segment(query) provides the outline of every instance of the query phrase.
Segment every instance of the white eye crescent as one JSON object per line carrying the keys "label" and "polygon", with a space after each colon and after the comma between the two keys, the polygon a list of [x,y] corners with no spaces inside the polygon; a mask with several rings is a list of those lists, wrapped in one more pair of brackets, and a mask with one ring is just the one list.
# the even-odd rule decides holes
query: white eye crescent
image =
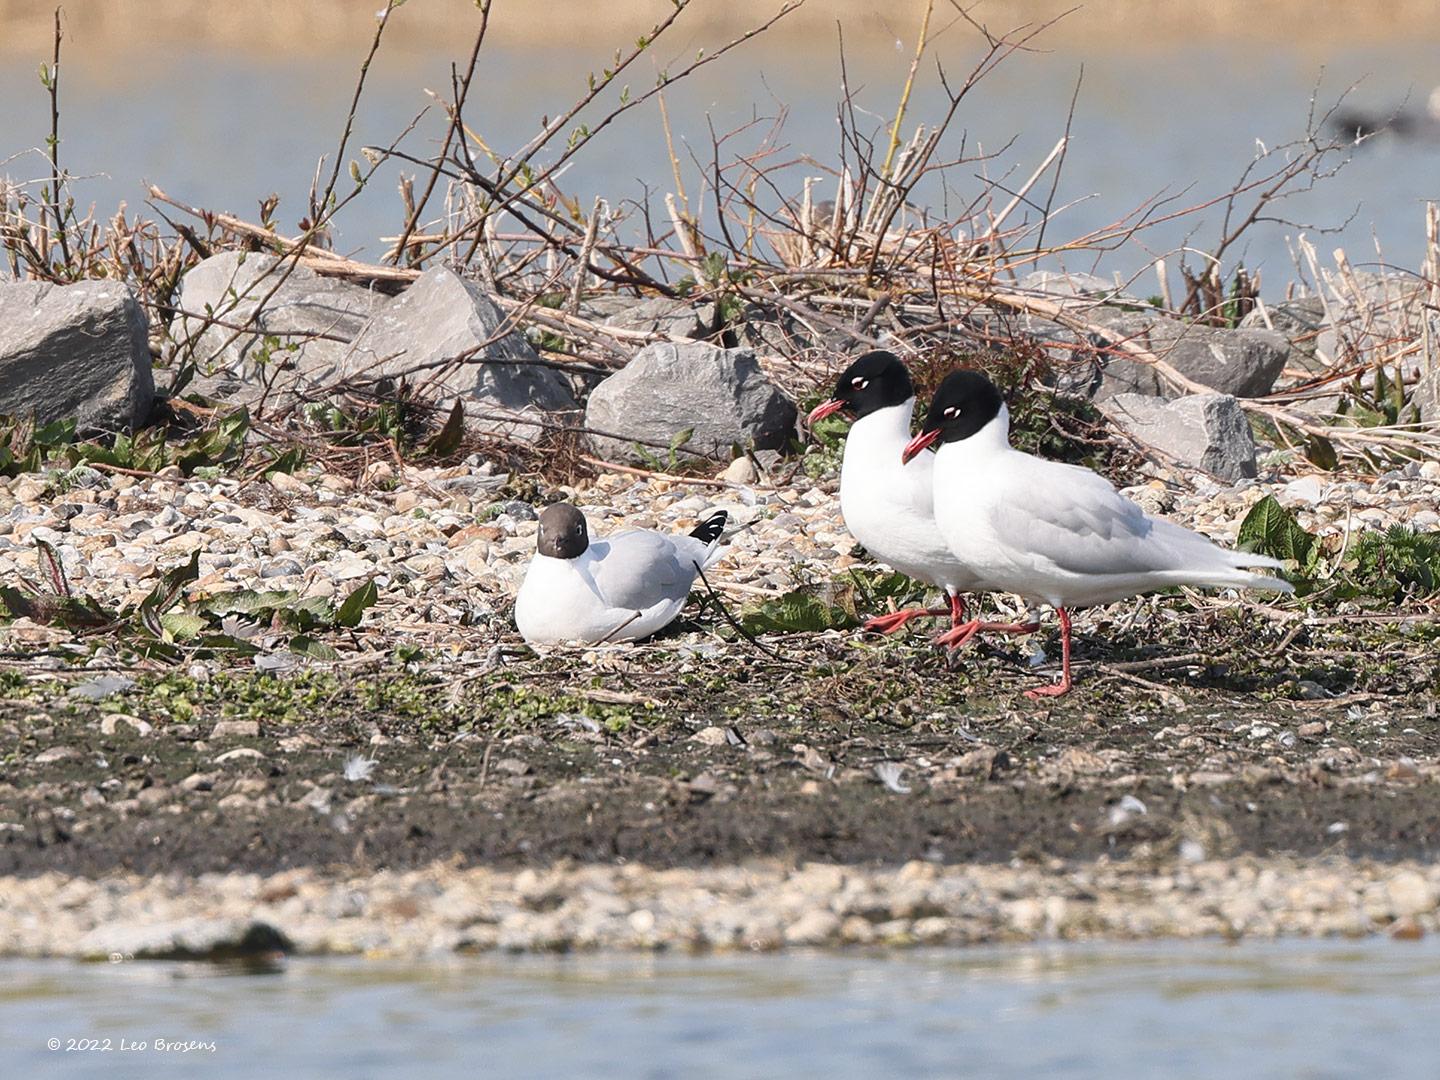
{"label": "white eye crescent", "polygon": [[869,380],[863,377],[857,377],[852,380],[852,386],[857,389],[861,390],[865,389],[868,385]]}
{"label": "white eye crescent", "polygon": [[959,411],[958,407],[952,406],[946,408],[942,414],[946,417],[952,418],[958,415]]}

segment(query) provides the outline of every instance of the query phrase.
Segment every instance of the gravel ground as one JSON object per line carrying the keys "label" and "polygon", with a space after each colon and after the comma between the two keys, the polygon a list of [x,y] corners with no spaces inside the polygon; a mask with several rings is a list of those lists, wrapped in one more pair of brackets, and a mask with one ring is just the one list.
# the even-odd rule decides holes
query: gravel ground
{"label": "gravel ground", "polygon": [[117,877],[99,883],[51,875],[0,884],[0,954],[94,959],[224,957],[263,959],[267,953],[403,955],[454,952],[598,949],[772,950],[792,946],[971,944],[996,941],[1295,936],[1359,936],[1380,932],[1409,940],[1440,929],[1440,866],[1410,864],[1384,865],[1333,858],[1310,861],[1283,859],[1185,863],[1164,869],[1103,861],[1082,868],[1007,866],[940,867],[919,861],[883,870],[825,864],[744,866],[660,871],[634,866],[505,871],[434,866],[421,871],[338,878],[304,870],[272,875]]}
{"label": "gravel ground", "polygon": [[[263,923],[304,952],[593,947],[776,947],[783,944],[960,942],[1040,936],[1417,933],[1436,929],[1440,738],[1435,621],[1430,610],[1174,594],[1086,612],[1077,621],[1078,689],[1042,706],[1019,697],[1054,660],[1029,645],[979,648],[950,670],[919,631],[882,640],[847,631],[771,637],[763,655],[698,607],[653,643],[532,654],[515,635],[508,608],[534,544],[536,488],[477,466],[397,472],[380,461],[358,482],[330,474],[247,482],[73,472],[61,483],[30,475],[0,482],[0,580],[39,579],[34,539],[54,543],[76,588],[112,606],[140,601],[161,573],[200,550],[198,595],[248,587],[338,598],[373,577],[381,597],[357,629],[328,633],[339,662],[299,661],[272,627],[242,627],[261,654],[241,665],[140,663],[94,638],[20,619],[0,629],[0,954],[223,955],[284,945]],[[866,561],[841,526],[833,481],[702,485],[608,473],[572,493],[598,535],[630,524],[684,530],[717,505],[739,526],[711,580],[735,609],[804,585],[821,588]],[[1295,509],[1305,527],[1343,539],[1399,521],[1434,528],[1440,496],[1435,466],[1368,480],[1275,476],[1229,488],[1157,468],[1129,478],[1133,498],[1226,542],[1264,493]]]}

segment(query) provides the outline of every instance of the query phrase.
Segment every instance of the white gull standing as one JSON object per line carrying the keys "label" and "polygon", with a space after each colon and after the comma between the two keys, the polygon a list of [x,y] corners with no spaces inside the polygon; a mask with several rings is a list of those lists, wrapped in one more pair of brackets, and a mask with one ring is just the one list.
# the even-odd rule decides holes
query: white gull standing
{"label": "white gull standing", "polygon": [[916,399],[909,373],[898,357],[881,349],[860,356],[838,376],[833,397],[809,413],[810,424],[843,410],[854,416],[843,450],[840,491],[841,512],[848,531],[878,560],[907,576],[943,589],[949,597],[949,609],[912,608],[869,619],[863,628],[893,634],[913,618],[949,615],[953,629],[1025,633],[1039,628],[1032,624],[965,622],[965,604],[959,593],[985,587],[984,582],[951,553],[938,530],[932,510],[934,457],[928,455],[904,462],[899,457],[911,437],[911,425]]}
{"label": "white gull standing", "polygon": [[[909,462],[927,448],[938,444],[934,465],[935,519],[952,556],[992,587],[1056,608],[1062,632],[1062,677],[1059,683],[1025,692],[1031,697],[1060,695],[1071,689],[1071,608],[1112,602],[1140,593],[1178,586],[1260,588],[1290,593],[1292,586],[1277,578],[1250,573],[1245,567],[1281,567],[1276,559],[1223,549],[1202,535],[1146,513],[1090,469],[1040,459],[1009,446],[1009,411],[991,380],[976,371],[957,371],[946,377],[932,401],[921,432],[906,446],[901,459]],[[939,640],[954,647],[965,643],[974,632],[960,627]]]}
{"label": "white gull standing", "polygon": [[531,645],[564,642],[594,643],[632,641],[652,635],[673,621],[682,609],[699,571],[717,559],[719,542],[728,514],[717,510],[687,535],[670,535],[648,530],[628,530],[591,543],[584,515],[573,505],[557,502],[540,514],[536,551],[516,599],[514,615],[519,632]]}

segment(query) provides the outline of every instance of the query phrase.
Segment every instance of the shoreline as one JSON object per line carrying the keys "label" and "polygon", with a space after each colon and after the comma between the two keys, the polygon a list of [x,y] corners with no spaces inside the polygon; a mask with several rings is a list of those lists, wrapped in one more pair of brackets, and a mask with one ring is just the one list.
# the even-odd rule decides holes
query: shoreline
{"label": "shoreline", "polygon": [[[1149,11],[1138,23],[1133,5],[1119,0],[1101,1],[1065,17],[1044,36],[1045,47],[1081,42],[1091,47],[1129,48],[1138,34],[1151,44],[1185,44],[1199,39],[1320,44],[1369,44],[1395,39],[1440,41],[1440,9],[1421,0],[1317,5],[1306,0],[1273,0],[1260,12],[1238,0],[1215,3],[1170,3]],[[363,51],[374,31],[376,4],[332,2],[296,5],[271,1],[230,10],[192,0],[72,0],[63,7],[67,37],[104,42],[107,49],[122,41],[207,44],[256,53],[305,55],[328,50]],[[648,30],[670,7],[659,0],[623,0],[606,6],[607,25],[596,27],[583,0],[559,0],[527,11],[523,18],[499,3],[492,18],[492,43],[510,47],[593,47],[597,33],[619,46]],[[790,43],[823,39],[832,51],[837,20],[844,22],[847,48],[895,50],[908,57],[925,7],[924,0],[883,5],[871,0],[811,0],[762,36]],[[398,10],[389,47],[420,52],[452,47],[479,23],[469,0],[445,0]],[[722,5],[701,1],[676,24],[717,44],[745,32],[774,15],[781,0],[752,0]],[[31,54],[48,49],[53,31],[53,5],[11,0],[0,2],[0,20],[6,39],[0,54]],[[976,16],[994,32],[1055,20],[1076,6],[1063,0],[1016,0],[984,6]],[[975,33],[957,25],[950,38]]]}
{"label": "shoreline", "polygon": [[739,866],[686,870],[591,866],[511,871],[437,864],[412,872],[346,876],[299,870],[270,875],[116,876],[94,881],[57,875],[0,879],[0,957],[121,962],[134,959],[264,960],[278,952],[296,956],[360,956],[377,959],[499,952],[765,952],[791,948],[958,946],[1041,942],[1369,937],[1415,940],[1440,930],[1440,865],[1406,861],[1393,864],[1342,858],[1244,858],[1159,865],[1103,860],[1081,865],[941,867],[919,861],[888,869],[765,861]]}

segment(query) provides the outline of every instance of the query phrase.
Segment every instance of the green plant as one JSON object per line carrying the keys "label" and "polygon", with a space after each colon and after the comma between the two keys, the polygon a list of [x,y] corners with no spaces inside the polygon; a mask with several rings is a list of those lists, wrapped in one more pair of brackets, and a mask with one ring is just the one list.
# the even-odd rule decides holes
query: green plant
{"label": "green plant", "polygon": [[1370,594],[1396,600],[1406,594],[1428,596],[1440,589],[1440,533],[1416,531],[1404,525],[1395,525],[1383,533],[1376,531],[1362,534],[1355,545],[1353,553],[1354,563],[1350,573],[1351,580]]}
{"label": "green plant", "polygon": [[47,541],[36,539],[42,585],[23,588],[0,584],[0,601],[5,609],[0,619],[27,618],[39,624],[58,625],[84,636],[106,633],[112,646],[152,659],[175,661],[195,655],[235,654],[250,655],[260,651],[243,631],[267,627],[271,632],[290,633],[287,647],[295,653],[329,661],[338,657],[334,649],[313,636],[320,631],[357,627],[364,611],[378,600],[378,589],[370,580],[350,593],[338,606],[324,597],[303,597],[291,592],[259,592],[244,590],[200,597],[181,603],[185,587],[200,577],[198,548],[187,562],[168,571],[139,604],[111,611],[89,596],[75,594],[56,551]]}
{"label": "green plant", "polygon": [[685,429],[673,436],[663,459],[649,449],[637,443],[631,444],[636,453],[652,471],[678,473],[693,466],[698,460],[692,455],[681,454],[681,448],[687,444],[694,435],[694,427]]}
{"label": "green plant", "polygon": [[856,627],[862,620],[862,611],[882,612],[891,603],[898,607],[919,599],[925,590],[917,582],[899,573],[852,570],[845,575],[832,580],[827,588],[828,600],[813,588],[794,589],[780,597],[750,606],[741,613],[739,623],[748,633],[803,633]]}
{"label": "green plant", "polygon": [[1238,546],[1244,550],[1294,563],[1296,568],[1289,575],[1302,592],[1307,590],[1324,567],[1323,548],[1318,538],[1301,527],[1294,515],[1273,497],[1267,495],[1254,505],[1243,520],[1237,538]]}
{"label": "green plant", "polygon": [[10,477],[29,472],[38,472],[66,446],[73,440],[76,424],[73,419],[55,421],[37,428],[34,418],[0,416],[0,475]]}

